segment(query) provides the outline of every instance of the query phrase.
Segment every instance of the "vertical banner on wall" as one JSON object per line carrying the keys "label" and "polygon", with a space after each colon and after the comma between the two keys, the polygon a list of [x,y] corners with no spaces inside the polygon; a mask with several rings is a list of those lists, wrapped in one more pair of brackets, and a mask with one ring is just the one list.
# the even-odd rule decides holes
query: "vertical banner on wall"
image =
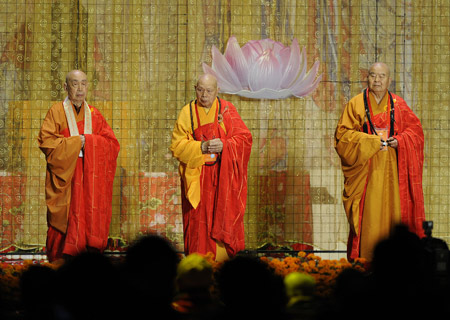
{"label": "vertical banner on wall", "polygon": [[1,219],[0,232],[1,236],[0,241],[0,252],[3,253],[17,249],[11,245],[21,242],[20,238],[23,232],[23,219],[24,215],[23,210],[23,205],[25,200],[26,180],[26,176],[19,174],[14,174],[4,171],[0,171],[0,207]]}
{"label": "vertical banner on wall", "polygon": [[181,212],[181,202],[179,202],[180,179],[178,173],[152,172],[141,172],[139,175],[139,200],[140,204],[139,215],[139,234],[155,233],[163,236],[172,241],[179,251],[183,249],[182,241],[179,237],[182,233],[182,221],[179,212]]}

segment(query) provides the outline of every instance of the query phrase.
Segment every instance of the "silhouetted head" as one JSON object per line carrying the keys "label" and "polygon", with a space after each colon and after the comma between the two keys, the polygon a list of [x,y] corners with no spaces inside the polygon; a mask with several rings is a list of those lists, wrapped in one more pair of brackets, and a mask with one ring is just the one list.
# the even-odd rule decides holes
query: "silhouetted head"
{"label": "silhouetted head", "polygon": [[57,272],[58,283],[56,292],[58,293],[57,300],[62,307],[76,319],[96,319],[100,317],[110,317],[113,313],[113,309],[104,307],[109,304],[110,295],[117,287],[117,271],[111,260],[100,252],[84,252],[74,257],[63,265]]}
{"label": "silhouetted head", "polygon": [[139,239],[132,244],[127,251],[123,266],[122,275],[125,286],[124,290],[127,292],[127,299],[134,313],[132,316],[143,316],[151,310],[153,310],[153,314],[157,313],[162,317],[169,317],[168,313],[171,313],[171,303],[175,294],[175,285],[176,271],[179,260],[179,257],[176,251],[167,239],[157,235],[148,235]]}
{"label": "silhouetted head", "polygon": [[274,270],[266,263],[257,257],[237,256],[225,262],[219,270],[217,277],[218,290],[226,309],[231,315],[238,314],[250,315],[256,318],[264,318],[280,316],[284,311],[287,301],[282,277],[275,274]]}
{"label": "silhouetted head", "polygon": [[178,265],[177,272],[177,284],[179,291],[186,291],[209,290],[213,283],[213,270],[212,266],[205,258],[198,254],[192,253],[180,261]]}

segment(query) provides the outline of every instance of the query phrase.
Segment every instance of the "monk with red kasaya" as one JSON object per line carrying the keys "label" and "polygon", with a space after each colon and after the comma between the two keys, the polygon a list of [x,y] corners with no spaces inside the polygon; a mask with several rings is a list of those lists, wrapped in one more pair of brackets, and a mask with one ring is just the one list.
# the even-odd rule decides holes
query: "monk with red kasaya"
{"label": "monk with red kasaya", "polygon": [[376,243],[388,236],[395,225],[400,224],[407,225],[411,231],[422,237],[424,236],[422,224],[425,219],[423,191],[422,185],[424,138],[423,130],[420,121],[402,98],[388,91],[391,81],[389,68],[386,64],[378,62],[369,67],[368,86],[363,92],[351,99],[345,107],[335,132],[335,148],[341,160],[344,177],[343,205],[350,225],[350,231],[347,254],[349,259],[361,257],[371,260]]}
{"label": "monk with red kasaya", "polygon": [[212,251],[217,261],[226,260],[245,248],[244,225],[243,221],[247,197],[247,168],[252,146],[252,135],[231,103],[217,97],[219,90],[216,78],[209,74],[204,74],[199,78],[195,88],[197,99],[183,107],[174,128],[170,148],[173,154],[179,161],[179,172],[181,179],[182,206],[184,233],[184,246],[186,255],[194,252],[204,254]]}
{"label": "monk with red kasaya", "polygon": [[49,110],[43,122],[38,139],[39,147],[45,155],[47,163],[45,190],[46,197],[48,230],[47,235],[47,256],[50,262],[73,256],[85,251],[95,251],[102,252],[106,248],[112,212],[112,195],[113,181],[116,169],[116,161],[120,147],[118,142],[111,128],[98,110],[88,104],[85,100],[87,94],[88,84],[86,73],[78,70],[73,70],[67,74],[64,87],[68,94],[64,101],[54,104]]}

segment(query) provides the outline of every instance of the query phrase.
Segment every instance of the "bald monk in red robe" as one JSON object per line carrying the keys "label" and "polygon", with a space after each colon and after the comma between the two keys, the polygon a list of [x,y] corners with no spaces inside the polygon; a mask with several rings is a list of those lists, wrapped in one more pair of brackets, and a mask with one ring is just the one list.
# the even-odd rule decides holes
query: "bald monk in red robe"
{"label": "bald monk in red robe", "polygon": [[182,204],[185,254],[196,253],[205,254],[212,251],[217,261],[226,260],[245,248],[244,223],[243,219],[246,206],[247,190],[247,169],[252,143],[252,136],[233,105],[229,102],[216,97],[219,91],[216,78],[208,74],[204,74],[199,78],[195,88],[197,99],[183,107],[174,128],[170,148],[173,154],[179,161],[179,171],[181,178]]}
{"label": "bald monk in red robe", "polygon": [[67,98],[62,102],[54,104],[48,112],[43,122],[38,139],[39,147],[46,156],[47,166],[45,187],[46,195],[48,229],[47,236],[47,257],[50,262],[73,256],[85,251],[96,251],[103,252],[107,245],[112,209],[112,189],[116,166],[116,161],[120,147],[118,142],[111,128],[98,110],[85,102],[88,88],[87,75],[83,72],[75,69],[67,74],[64,87],[68,94]]}
{"label": "bald monk in red robe", "polygon": [[368,87],[360,94],[351,99],[346,106],[338,123],[335,134],[335,148],[341,159],[344,181],[343,203],[350,226],[347,255],[349,259],[361,257],[372,260],[373,251],[378,242],[388,237],[393,228],[398,224],[407,225],[411,231],[422,237],[424,236],[422,224],[425,219],[422,183],[424,136],[420,121],[402,98],[388,91],[391,81],[389,68],[386,64],[378,62],[369,67]]}

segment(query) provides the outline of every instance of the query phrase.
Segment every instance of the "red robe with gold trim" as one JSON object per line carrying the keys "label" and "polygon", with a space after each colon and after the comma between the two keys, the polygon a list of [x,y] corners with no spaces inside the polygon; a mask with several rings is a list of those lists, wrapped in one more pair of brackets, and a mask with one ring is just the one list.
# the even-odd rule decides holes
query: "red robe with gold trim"
{"label": "red robe with gold trim", "polygon": [[[203,254],[210,252],[216,253],[216,242],[223,243],[228,255],[232,256],[245,248],[244,223],[243,219],[246,206],[247,194],[247,168],[252,146],[252,136],[233,105],[229,102],[221,99],[221,113],[216,138],[220,138],[223,143],[223,148],[219,162],[212,166],[205,165],[205,158],[201,151],[201,138],[194,139],[191,118],[190,105],[186,105],[181,111],[173,132],[171,147],[174,156],[180,161],[179,170],[182,181],[183,218],[184,230],[185,254],[196,252]],[[192,103],[194,130],[197,130],[199,126],[194,103]],[[217,98],[208,114],[215,114],[218,107]],[[213,125],[214,120],[208,122],[201,122],[201,126],[209,124]],[[210,135],[206,140],[214,138]]]}

